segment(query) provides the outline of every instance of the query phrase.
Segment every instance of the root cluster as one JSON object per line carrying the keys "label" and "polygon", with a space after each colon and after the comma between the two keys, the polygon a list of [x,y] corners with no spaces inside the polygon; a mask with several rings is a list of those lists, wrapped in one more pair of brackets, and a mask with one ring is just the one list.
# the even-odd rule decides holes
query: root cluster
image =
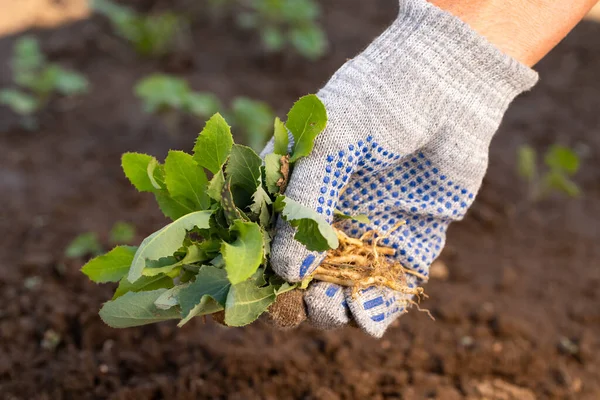
{"label": "root cluster", "polygon": [[[418,299],[425,296],[423,289],[419,287],[409,287],[407,280],[408,275],[416,276],[426,283],[427,277],[405,267],[389,256],[395,256],[395,249],[388,247],[382,246],[378,244],[404,223],[400,223],[384,235],[374,230],[368,231],[359,238],[350,237],[340,230],[334,227],[339,240],[339,247],[328,252],[323,262],[313,273],[313,279],[336,284],[353,289],[353,296],[357,295],[358,291],[372,286],[389,288],[404,294],[416,295]],[[409,303],[415,303],[411,300],[405,301]]]}

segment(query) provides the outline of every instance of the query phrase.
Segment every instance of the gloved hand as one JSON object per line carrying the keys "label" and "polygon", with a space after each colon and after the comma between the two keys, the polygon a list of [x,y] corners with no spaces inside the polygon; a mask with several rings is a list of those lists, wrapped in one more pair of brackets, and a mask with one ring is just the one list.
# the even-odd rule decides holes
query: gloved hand
{"label": "gloved hand", "polygon": [[[314,209],[331,222],[336,209],[348,215],[367,214],[372,219],[368,224],[346,221],[341,226],[350,237],[357,237],[372,228],[384,234],[402,219],[407,224],[382,242],[396,249],[396,259],[404,266],[427,277],[430,264],[442,252],[448,223],[461,219],[475,198],[487,167],[489,143],[506,109],[515,96],[534,85],[537,73],[503,54],[458,19],[422,0],[404,0],[397,21],[362,53],[342,66],[318,94],[327,109],[329,120],[326,130],[317,138],[313,153],[296,164],[285,195]],[[315,281],[304,295],[309,318],[314,325],[326,329],[342,326],[352,319],[364,330],[375,337],[382,336],[389,324],[406,310],[407,296],[383,287],[366,289],[353,298],[350,289]],[[271,253],[272,266],[277,274],[290,281],[300,281],[318,267],[325,253],[309,252],[293,238],[295,229],[280,220]],[[409,276],[409,285],[420,285],[415,276]]]}

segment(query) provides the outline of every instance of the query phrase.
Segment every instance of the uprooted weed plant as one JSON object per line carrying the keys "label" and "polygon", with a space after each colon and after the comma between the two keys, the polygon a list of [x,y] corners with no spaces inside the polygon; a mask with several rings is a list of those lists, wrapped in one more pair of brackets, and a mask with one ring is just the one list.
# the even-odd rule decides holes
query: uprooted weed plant
{"label": "uprooted weed plant", "polygon": [[[138,247],[118,246],[106,254],[93,259],[81,269],[94,282],[119,282],[115,294],[100,310],[100,316],[110,326],[120,328],[141,325],[171,319],[180,319],[179,327],[194,317],[224,311],[224,323],[229,326],[243,326],[255,320],[275,302],[277,296],[297,288],[305,288],[307,283],[314,279],[337,283],[360,290],[370,286],[384,286],[412,294],[422,294],[421,289],[409,289],[406,284],[406,269],[388,257],[394,253],[393,249],[379,246],[379,241],[385,237],[373,231],[360,238],[350,238],[328,223],[321,215],[283,195],[291,168],[297,160],[310,154],[316,137],[325,128],[327,117],[324,106],[316,96],[308,95],[296,102],[288,114],[286,124],[276,118],[274,125],[274,152],[261,159],[251,148],[234,143],[229,126],[219,113],[211,117],[197,139],[192,154],[170,150],[163,164],[149,154],[127,153],[123,155],[122,166],[126,176],[139,191],[152,193],[164,215],[174,221],[145,238]],[[296,227],[295,239],[312,251],[329,252],[325,262],[302,283],[286,282],[274,274],[269,263],[270,244],[277,217]],[[293,137],[293,145],[289,146],[288,131]]]}

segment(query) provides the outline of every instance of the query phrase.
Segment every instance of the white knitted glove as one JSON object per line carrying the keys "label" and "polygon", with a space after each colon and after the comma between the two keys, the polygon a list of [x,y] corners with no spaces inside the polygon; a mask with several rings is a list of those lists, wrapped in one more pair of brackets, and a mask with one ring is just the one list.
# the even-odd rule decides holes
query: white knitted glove
{"label": "white knitted glove", "polygon": [[[515,96],[533,86],[537,79],[536,73],[503,54],[458,19],[422,0],[401,1],[400,13],[396,21],[361,54],[343,65],[318,94],[327,109],[329,120],[326,130],[318,137],[312,154],[296,164],[285,195],[314,209],[331,222],[335,208],[346,214],[368,214],[372,219],[368,225],[347,220],[343,226],[348,236],[357,237],[371,228],[384,233],[403,219],[407,223],[382,243],[397,249],[396,257],[402,265],[427,276],[429,266],[443,248],[448,224],[463,217],[478,191],[487,166],[489,145],[506,109]],[[352,298],[351,290],[323,282],[312,284],[305,296],[310,321],[318,327],[331,328],[347,324],[352,317],[359,326],[373,336],[380,337],[391,322],[404,312],[403,295],[389,289],[371,288]],[[294,239],[294,229],[280,220],[272,248],[271,259],[274,271],[289,281],[299,281],[320,264],[325,254],[308,251]],[[410,285],[420,284],[411,276]]]}

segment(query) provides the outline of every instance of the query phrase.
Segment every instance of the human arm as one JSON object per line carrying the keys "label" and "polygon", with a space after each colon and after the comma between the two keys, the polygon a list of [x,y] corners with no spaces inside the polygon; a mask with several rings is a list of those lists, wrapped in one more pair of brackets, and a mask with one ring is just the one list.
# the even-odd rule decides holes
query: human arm
{"label": "human arm", "polygon": [[[372,218],[369,224],[346,221],[341,225],[348,235],[356,237],[371,229],[386,233],[401,219],[408,224],[383,242],[396,250],[395,260],[420,275],[427,277],[429,266],[444,246],[446,230],[450,222],[462,219],[478,191],[486,169],[489,143],[510,103],[517,95],[533,86],[538,75],[526,66],[534,64],[574,24],[557,26],[553,34],[550,28],[536,36],[492,44],[514,9],[507,9],[500,20],[483,22],[477,16],[491,16],[491,5],[501,6],[500,1],[478,2],[483,8],[473,6],[476,2],[432,1],[450,9],[445,11],[423,0],[401,1],[399,15],[392,25],[362,53],[344,65],[318,94],[326,106],[330,119],[327,129],[317,140],[313,154],[296,165],[286,195],[319,212],[331,222],[335,209],[347,214],[367,214]],[[381,336],[389,324],[407,309],[412,297],[386,288],[375,288],[354,296],[351,290],[327,283],[313,283],[305,296],[309,318],[317,327],[326,328],[341,326],[353,321],[373,336]],[[272,264],[276,272],[290,281],[298,281],[312,273],[322,260],[323,254],[309,252],[293,240],[293,229],[281,221],[272,248]],[[408,285],[422,285],[426,279],[410,277]],[[582,16],[585,9],[582,2],[575,15]],[[523,36],[532,34],[529,28],[523,28]],[[527,22],[525,11],[522,21]]]}

